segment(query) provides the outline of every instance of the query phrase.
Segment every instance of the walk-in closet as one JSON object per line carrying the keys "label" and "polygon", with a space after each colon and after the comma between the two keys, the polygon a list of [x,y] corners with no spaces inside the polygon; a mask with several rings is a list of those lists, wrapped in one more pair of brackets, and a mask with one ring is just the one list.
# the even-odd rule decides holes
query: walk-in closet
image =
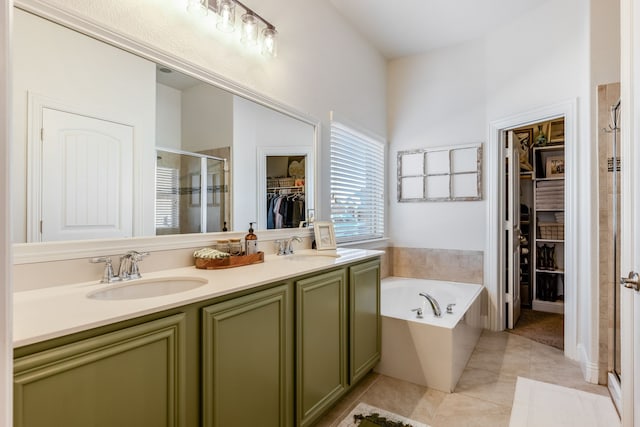
{"label": "walk-in closet", "polygon": [[267,229],[292,228],[298,227],[301,221],[305,221],[305,168],[306,156],[266,156],[267,188],[267,200],[266,221]]}
{"label": "walk-in closet", "polygon": [[560,117],[511,130],[509,137],[513,152],[513,181],[510,186],[513,202],[518,204],[513,216],[514,240],[511,263],[514,270],[514,279],[519,289],[519,306],[508,328],[513,332],[561,349],[564,341],[565,257],[565,161],[564,118]]}

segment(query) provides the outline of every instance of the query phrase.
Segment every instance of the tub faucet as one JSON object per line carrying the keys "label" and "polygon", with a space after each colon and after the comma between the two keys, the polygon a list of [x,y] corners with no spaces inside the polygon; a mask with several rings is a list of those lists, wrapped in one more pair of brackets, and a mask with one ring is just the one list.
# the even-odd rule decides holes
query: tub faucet
{"label": "tub faucet", "polygon": [[441,309],[436,299],[432,296],[426,293],[425,293],[420,292],[419,295],[424,297],[430,304],[432,308],[435,317],[441,317],[442,314]]}

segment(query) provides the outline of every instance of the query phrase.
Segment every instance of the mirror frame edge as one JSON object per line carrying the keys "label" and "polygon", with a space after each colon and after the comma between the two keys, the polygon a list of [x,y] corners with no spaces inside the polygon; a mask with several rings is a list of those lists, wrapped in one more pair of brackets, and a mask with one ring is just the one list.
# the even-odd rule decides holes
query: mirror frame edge
{"label": "mirror frame edge", "polygon": [[[311,125],[314,130],[314,138],[312,148],[315,160],[313,175],[313,208],[317,213],[320,207],[318,187],[318,151],[321,134],[321,120],[231,80],[219,74],[141,41],[118,33],[98,22],[90,20],[72,12],[49,4],[41,0],[14,0],[14,7],[35,15],[150,61],[168,66],[180,72],[285,115]],[[232,232],[200,233],[165,236],[141,236],[119,239],[30,243],[13,243],[13,264],[22,264],[68,260],[124,252],[132,249],[150,251],[189,248],[205,245],[220,236],[228,237],[243,237],[246,232],[234,231]],[[267,240],[278,239],[294,234],[311,235],[311,230],[301,234],[298,228],[273,230],[256,230],[260,234],[266,233]],[[233,215],[231,202],[229,215]]]}

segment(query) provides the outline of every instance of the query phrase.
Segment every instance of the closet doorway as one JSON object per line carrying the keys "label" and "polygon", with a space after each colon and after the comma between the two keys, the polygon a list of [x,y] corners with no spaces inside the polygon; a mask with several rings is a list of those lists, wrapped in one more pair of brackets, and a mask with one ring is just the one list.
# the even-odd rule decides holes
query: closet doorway
{"label": "closet doorway", "polygon": [[[258,203],[257,216],[257,229],[278,229],[297,228],[304,224],[313,211],[314,177],[313,167],[314,163],[313,147],[299,146],[294,147],[286,146],[282,147],[258,147],[257,158],[257,198],[263,202]],[[287,196],[291,210],[285,222],[284,214],[277,223],[272,202],[275,197]]]}
{"label": "closet doorway", "polygon": [[[505,140],[509,131],[564,117],[565,159],[565,184],[564,301],[564,356],[579,361],[583,349],[578,346],[577,314],[578,298],[578,281],[583,275],[590,278],[591,270],[581,273],[577,270],[579,249],[577,244],[579,201],[577,195],[579,183],[587,180],[589,172],[576,167],[578,158],[577,136],[578,130],[577,99],[571,99],[494,120],[489,123],[489,141],[486,148],[487,175],[487,241],[484,280],[489,296],[488,327],[497,331],[506,329],[507,312],[510,308],[505,274],[507,261],[505,246],[505,225],[506,159]],[[592,246],[589,235],[580,235],[584,244],[579,248],[589,258]],[[580,294],[589,299],[594,292],[588,280],[580,288]],[[591,324],[585,324],[583,332],[596,339],[597,332]],[[590,365],[585,367],[587,372],[584,378],[592,378],[597,374]]]}
{"label": "closet doorway", "polygon": [[564,116],[527,125],[506,131],[504,147],[506,154],[504,206],[506,207],[505,218],[504,248],[506,260],[504,272],[507,298],[505,326],[509,331],[563,350],[564,346],[565,249],[565,123]]}

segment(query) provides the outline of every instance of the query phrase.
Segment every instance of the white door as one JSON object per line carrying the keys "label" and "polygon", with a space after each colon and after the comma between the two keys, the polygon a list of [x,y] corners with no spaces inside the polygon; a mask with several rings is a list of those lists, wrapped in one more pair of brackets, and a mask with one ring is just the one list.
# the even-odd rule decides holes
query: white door
{"label": "white door", "polygon": [[[640,165],[640,150],[637,146],[640,142],[640,135],[627,127],[622,120],[621,131],[622,137],[621,170],[621,179],[622,183],[621,194],[621,266],[620,270],[623,275],[620,286],[621,326],[621,375],[622,397],[622,411],[623,427],[640,427],[640,291],[638,273],[640,269],[640,204],[640,174],[637,169]],[[627,106],[622,104],[623,115]]]}
{"label": "white door", "polygon": [[[640,272],[640,99],[640,43],[638,42],[640,33],[640,2],[636,0],[622,0],[620,4],[621,30],[621,164],[620,172],[621,180],[621,244],[620,271],[625,278],[629,272]],[[621,378],[622,400],[622,422],[624,427],[640,427],[640,293],[634,284],[628,283],[629,288],[620,284],[621,328]]]}
{"label": "white door", "polygon": [[519,148],[516,143],[517,140],[513,131],[509,131],[507,137],[507,147],[506,151],[507,169],[507,192],[506,196],[507,200],[507,217],[505,223],[506,236],[507,266],[507,283],[506,296],[505,300],[508,306],[507,319],[507,326],[510,330],[515,327],[520,315],[520,238],[521,234],[520,229],[520,202],[519,173],[520,169],[519,162]]}
{"label": "white door", "polygon": [[131,237],[133,216],[132,200],[133,154],[133,127],[103,120],[48,108],[43,108],[41,195],[41,241],[69,240]]}

